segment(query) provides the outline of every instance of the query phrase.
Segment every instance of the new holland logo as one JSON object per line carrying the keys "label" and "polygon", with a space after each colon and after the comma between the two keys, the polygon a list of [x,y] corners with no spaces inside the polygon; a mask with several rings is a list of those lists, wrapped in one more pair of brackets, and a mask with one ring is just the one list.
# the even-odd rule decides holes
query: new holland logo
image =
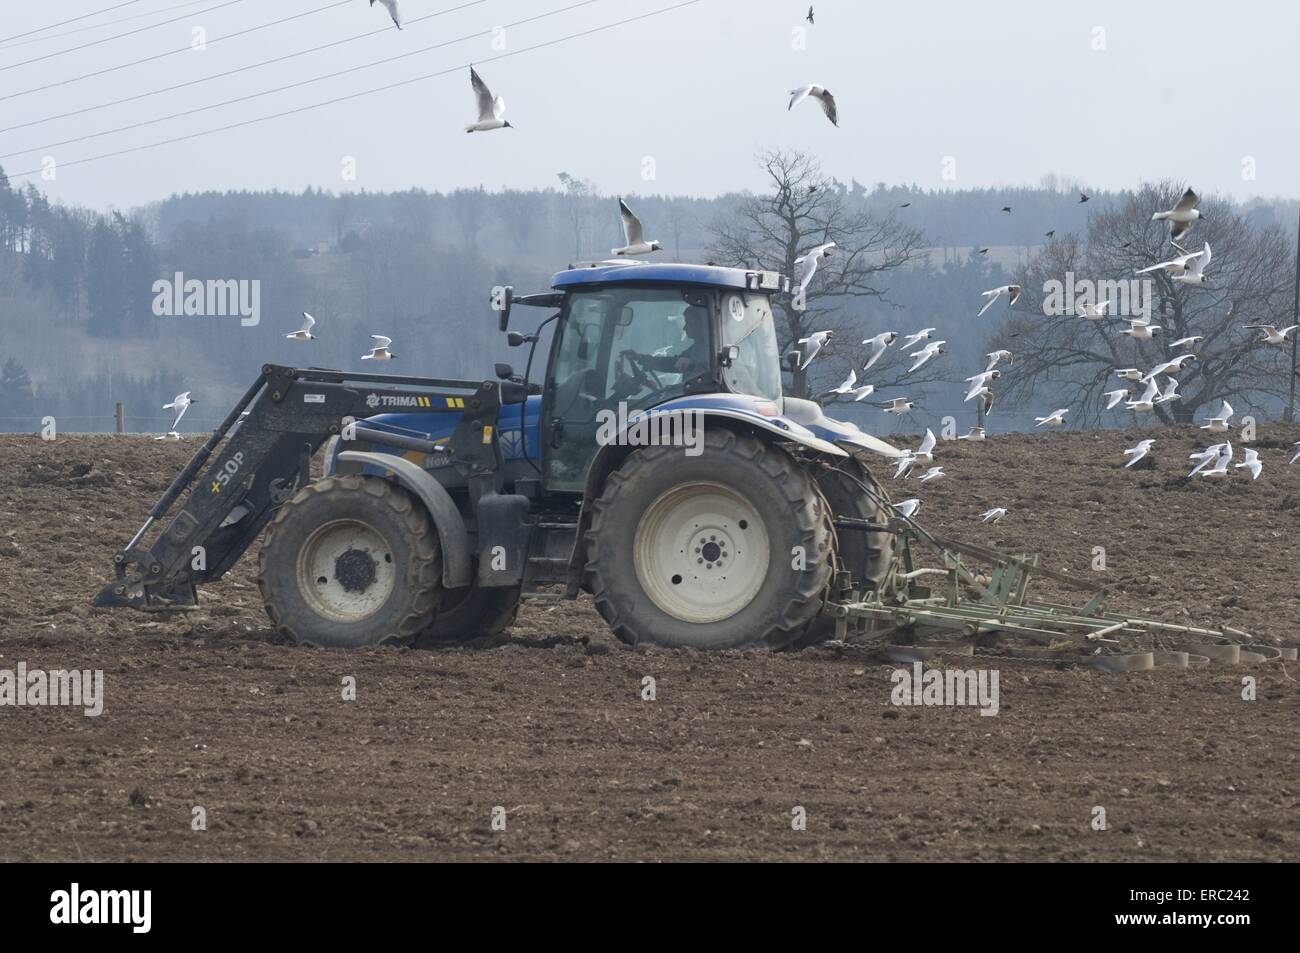
{"label": "new holland logo", "polygon": [[383,407],[387,408],[398,407],[431,408],[432,404],[430,397],[415,395],[382,395],[370,392],[365,399],[367,407],[372,408]]}

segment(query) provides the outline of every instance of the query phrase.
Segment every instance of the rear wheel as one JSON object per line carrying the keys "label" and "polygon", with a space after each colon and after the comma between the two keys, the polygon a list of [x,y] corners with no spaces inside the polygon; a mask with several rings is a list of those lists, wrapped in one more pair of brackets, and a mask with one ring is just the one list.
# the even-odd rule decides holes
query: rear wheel
{"label": "rear wheel", "polygon": [[719,429],[707,432],[701,455],[685,456],[680,447],[652,447],[635,451],[611,477],[593,508],[592,523],[586,537],[588,578],[597,608],[621,641],[707,649],[754,645],[780,648],[799,638],[818,613],[830,575],[830,532],[827,514],[806,473],[786,451],[754,438]]}
{"label": "rear wheel", "polygon": [[299,643],[328,647],[358,647],[389,642],[408,643],[433,622],[439,591],[440,554],[436,534],[423,507],[404,490],[385,479],[359,476],[332,476],[304,488],[281,507],[268,528],[260,556],[259,584],[269,617],[280,632]]}
{"label": "rear wheel", "polygon": [[518,614],[520,599],[520,587],[504,587],[482,588],[476,584],[464,589],[447,591],[431,627],[421,632],[415,643],[418,648],[430,648],[440,645],[499,635],[513,624]]}

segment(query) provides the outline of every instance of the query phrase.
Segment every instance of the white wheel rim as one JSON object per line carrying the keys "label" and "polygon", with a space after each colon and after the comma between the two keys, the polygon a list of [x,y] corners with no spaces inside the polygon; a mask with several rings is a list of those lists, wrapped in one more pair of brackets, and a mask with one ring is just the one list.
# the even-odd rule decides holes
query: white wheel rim
{"label": "white wheel rim", "polygon": [[710,482],[685,483],[666,491],[648,506],[636,531],[633,550],[634,567],[640,587],[658,608],[681,621],[700,624],[727,619],[749,605],[764,584],[770,561],[769,538],[764,523],[750,501],[731,488]]}
{"label": "white wheel rim", "polygon": [[324,524],[313,531],[300,550],[297,567],[299,589],[310,608],[324,618],[343,623],[351,623],[365,619],[380,609],[392,593],[396,583],[396,566],[391,550],[383,536],[368,524],[353,520],[338,520]]}

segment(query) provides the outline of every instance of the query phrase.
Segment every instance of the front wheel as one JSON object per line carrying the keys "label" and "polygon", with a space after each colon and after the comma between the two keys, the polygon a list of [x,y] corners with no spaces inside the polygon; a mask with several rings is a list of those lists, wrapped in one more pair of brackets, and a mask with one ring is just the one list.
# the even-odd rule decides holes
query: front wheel
{"label": "front wheel", "polygon": [[680,447],[660,446],[635,451],[609,479],[595,506],[586,539],[588,580],[598,610],[623,642],[712,649],[752,645],[781,648],[798,639],[817,616],[830,576],[830,532],[828,515],[806,472],[784,450],[754,438],[719,429],[707,432],[701,454],[689,457]]}
{"label": "front wheel", "polygon": [[358,647],[391,642],[407,644],[433,622],[439,596],[440,554],[436,533],[424,508],[399,486],[381,478],[350,475],[329,477],[302,489],[278,510],[267,531],[259,562],[259,583],[268,615],[279,631],[298,643],[327,647]]}

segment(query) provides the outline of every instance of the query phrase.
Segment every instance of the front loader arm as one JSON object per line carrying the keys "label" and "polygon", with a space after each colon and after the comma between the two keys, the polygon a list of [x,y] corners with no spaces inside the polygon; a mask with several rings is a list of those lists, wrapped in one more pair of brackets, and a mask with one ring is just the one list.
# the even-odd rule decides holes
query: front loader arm
{"label": "front loader arm", "polygon": [[[265,365],[259,377],[155,504],[135,537],[114,558],[116,578],[102,588],[93,603],[98,606],[161,610],[195,607],[195,584],[221,578],[257,538],[278,507],[309,481],[311,458],[331,436],[342,436],[401,447],[448,454],[466,481],[494,480],[501,460],[495,425],[502,399],[513,403],[522,396],[502,391],[515,386],[511,382],[446,380]],[[397,436],[366,427],[364,418],[392,405],[414,407],[427,412],[453,412],[461,415],[450,442],[442,447],[409,435]],[[188,489],[184,504],[147,549],[142,543],[153,524],[165,516]],[[345,417],[358,422],[345,429]]]}

